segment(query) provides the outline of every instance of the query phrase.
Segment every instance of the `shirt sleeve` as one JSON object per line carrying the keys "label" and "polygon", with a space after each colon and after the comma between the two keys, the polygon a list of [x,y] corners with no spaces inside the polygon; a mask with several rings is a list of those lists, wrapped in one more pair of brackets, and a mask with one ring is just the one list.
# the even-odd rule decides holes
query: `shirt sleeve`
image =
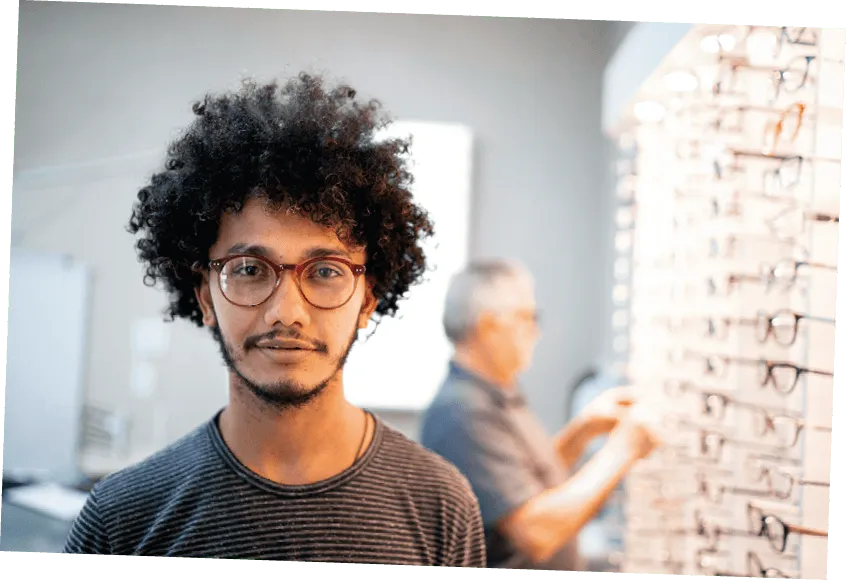
{"label": "shirt sleeve", "polygon": [[524,450],[511,432],[493,410],[474,409],[458,405],[452,405],[447,409],[443,409],[438,418],[438,425],[432,430],[438,433],[434,450],[456,466],[469,482],[478,500],[484,527],[493,529],[501,519],[530,499],[542,493],[545,489],[538,479]]}
{"label": "shirt sleeve", "polygon": [[62,553],[89,554],[112,554],[107,533],[100,512],[95,488],[88,497],[80,513],[73,523]]}
{"label": "shirt sleeve", "polygon": [[485,535],[481,516],[478,505],[474,498],[469,503],[462,532],[458,538],[458,543],[450,567],[466,567],[485,568],[487,563]]}

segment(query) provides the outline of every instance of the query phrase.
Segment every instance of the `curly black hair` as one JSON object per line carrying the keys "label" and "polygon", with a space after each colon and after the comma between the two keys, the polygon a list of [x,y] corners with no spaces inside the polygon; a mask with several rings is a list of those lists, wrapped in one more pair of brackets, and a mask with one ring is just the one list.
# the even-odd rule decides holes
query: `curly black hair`
{"label": "curly black hair", "polygon": [[194,291],[209,260],[209,250],[216,240],[223,212],[238,212],[250,196],[259,196],[275,207],[285,207],[321,225],[334,229],[345,244],[366,249],[368,272],[377,301],[376,316],[394,316],[399,301],[426,270],[426,260],[421,243],[434,232],[427,212],[415,204],[409,189],[414,180],[406,164],[411,139],[376,139],[376,133],[391,123],[378,101],[357,102],[355,90],[345,84],[327,88],[322,77],[303,73],[281,86],[276,82],[262,85],[248,79],[237,92],[207,95],[192,107],[196,118],[184,133],[168,147],[164,170],[153,175],[147,185],[138,191],[128,228],[131,234],[143,233],[135,244],[139,258],[145,265],[144,283],[150,287],[161,281],[171,299],[165,313],[172,320],[181,316],[202,327],[202,315]]}

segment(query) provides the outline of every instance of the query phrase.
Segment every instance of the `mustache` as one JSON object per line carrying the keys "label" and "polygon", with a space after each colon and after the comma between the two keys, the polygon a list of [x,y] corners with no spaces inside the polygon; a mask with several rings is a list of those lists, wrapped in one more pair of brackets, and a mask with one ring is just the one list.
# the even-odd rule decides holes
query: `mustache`
{"label": "mustache", "polygon": [[255,348],[258,343],[263,340],[286,339],[290,339],[297,340],[309,343],[315,350],[321,353],[328,353],[328,347],[325,343],[306,337],[293,328],[287,328],[285,329],[278,329],[268,333],[252,336],[247,338],[244,343],[245,350]]}

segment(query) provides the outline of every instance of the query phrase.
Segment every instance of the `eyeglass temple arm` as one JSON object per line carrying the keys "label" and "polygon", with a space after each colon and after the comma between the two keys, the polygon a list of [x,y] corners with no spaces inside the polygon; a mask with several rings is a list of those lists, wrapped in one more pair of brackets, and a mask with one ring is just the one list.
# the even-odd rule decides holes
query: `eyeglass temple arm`
{"label": "eyeglass temple arm", "polygon": [[805,266],[813,268],[826,269],[826,270],[837,271],[837,266],[818,262],[800,261],[796,261],[796,266]]}
{"label": "eyeglass temple arm", "polygon": [[753,497],[768,497],[772,495],[771,491],[758,490],[745,488],[731,487],[726,487],[722,488],[723,493],[735,494]]}
{"label": "eyeglass temple arm", "polygon": [[817,213],[810,213],[805,215],[806,219],[814,221],[827,222],[832,222],[839,223],[839,216],[835,216],[827,214]]}
{"label": "eyeglass temple arm", "polygon": [[830,483],[826,482],[806,480],[799,480],[796,482],[800,485],[804,485],[822,487],[830,487]]}
{"label": "eyeglass temple arm", "polygon": [[742,440],[726,439],[725,438],[725,442],[731,444],[739,446],[744,448],[751,449],[767,451],[772,451],[776,449],[781,449],[777,446],[771,445],[761,444],[754,442]]}
{"label": "eyeglass temple arm", "polygon": [[816,537],[828,537],[828,533],[827,531],[790,524],[786,524],[786,528],[791,532],[796,534],[809,536]]}
{"label": "eyeglass temple arm", "polygon": [[797,318],[802,319],[809,320],[807,321],[822,322],[826,323],[835,324],[836,323],[835,319],[824,317],[815,316],[800,314],[802,315],[797,315]]}

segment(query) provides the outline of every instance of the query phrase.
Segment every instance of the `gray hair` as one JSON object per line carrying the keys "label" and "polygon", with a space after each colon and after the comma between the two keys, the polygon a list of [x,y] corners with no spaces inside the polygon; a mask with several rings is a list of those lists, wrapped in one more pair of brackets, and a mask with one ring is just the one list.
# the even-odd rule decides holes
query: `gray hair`
{"label": "gray hair", "polygon": [[454,344],[460,343],[469,336],[483,312],[502,312],[512,308],[518,308],[525,305],[522,289],[531,290],[533,282],[532,276],[527,269],[515,262],[503,260],[490,260],[472,263],[452,277],[446,296],[443,318],[444,329],[447,337]]}

